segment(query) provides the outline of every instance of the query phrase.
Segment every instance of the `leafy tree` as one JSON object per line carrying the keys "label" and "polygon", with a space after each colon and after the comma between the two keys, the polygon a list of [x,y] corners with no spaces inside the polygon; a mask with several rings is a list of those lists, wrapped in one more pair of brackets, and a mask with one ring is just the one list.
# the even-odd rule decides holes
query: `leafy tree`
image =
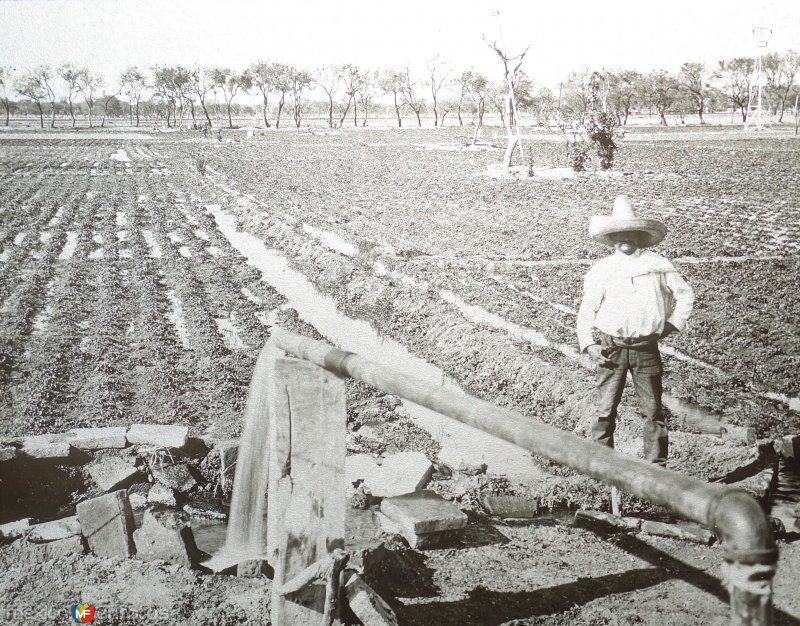
{"label": "leafy tree", "polygon": [[11,76],[13,72],[13,68],[6,66],[0,66],[0,100],[5,110],[5,126],[9,126],[11,104],[8,95],[8,88],[12,81]]}
{"label": "leafy tree", "polygon": [[103,128],[110,111],[114,110],[118,115],[119,111],[119,101],[117,97],[121,92],[123,88],[122,84],[114,93],[103,93],[103,114],[100,127]]}
{"label": "leafy tree", "polygon": [[705,101],[711,87],[709,83],[710,74],[703,63],[695,62],[681,64],[678,80],[680,85],[688,94],[695,104],[701,125],[706,124],[703,115],[705,108]]}
{"label": "leafy tree", "polygon": [[292,84],[293,114],[297,130],[299,130],[302,116],[301,104],[302,92],[314,83],[314,79],[310,72],[293,68],[291,76]]}
{"label": "leafy tree", "polygon": [[281,115],[285,104],[285,97],[287,93],[291,92],[293,86],[292,75],[293,69],[288,65],[277,63],[271,63],[268,68],[267,76],[267,80],[270,90],[280,95],[278,103],[275,127],[279,129]]}
{"label": "leafy tree", "polygon": [[19,80],[15,82],[14,89],[21,95],[33,101],[36,105],[38,109],[40,117],[40,126],[44,129],[42,102],[48,96],[41,81],[34,71],[22,75]]}
{"label": "leafy tree", "polygon": [[56,104],[56,95],[53,86],[53,71],[48,65],[41,65],[32,72],[32,77],[38,84],[41,91],[51,104],[51,128],[55,128]]}
{"label": "leafy tree", "polygon": [[418,126],[421,127],[421,113],[425,105],[424,99],[420,98],[416,91],[416,87],[417,83],[411,79],[410,68],[406,67],[403,71],[401,93],[404,105],[411,109],[414,113],[418,121]]}
{"label": "leafy tree", "polygon": [[102,88],[104,82],[102,76],[87,68],[81,68],[78,75],[77,86],[78,90],[83,96],[88,108],[88,114],[89,126],[92,127],[92,115],[94,100],[98,90]]}
{"label": "leafy tree", "polygon": [[67,88],[68,107],[72,122],[72,127],[76,127],[76,120],[74,112],[74,98],[78,90],[78,86],[80,75],[83,70],[69,63],[65,63],[57,69],[57,73],[66,84]]}
{"label": "leafy tree", "polygon": [[767,95],[772,103],[772,108],[779,116],[778,122],[782,123],[787,101],[800,71],[800,54],[790,50],[782,54],[776,53],[769,53],[763,57],[763,67],[766,78]]}
{"label": "leafy tree", "polygon": [[624,70],[606,72],[606,83],[608,90],[608,96],[607,101],[610,108],[616,115],[619,124],[626,125],[631,112],[643,99],[639,96],[645,92],[643,86],[644,78],[638,71]]}
{"label": "leafy tree", "polygon": [[528,108],[536,115],[538,124],[542,126],[549,126],[552,119],[557,116],[558,102],[556,97],[549,88],[542,87],[532,97]]}
{"label": "leafy tree", "polygon": [[363,78],[361,70],[353,64],[346,64],[341,67],[342,73],[342,82],[344,90],[343,97],[344,107],[338,125],[342,126],[352,105],[354,108],[354,126],[357,126],[357,111],[356,100]]}
{"label": "leafy tree", "polygon": [[190,79],[188,85],[192,94],[197,97],[202,109],[209,127],[213,125],[206,106],[206,98],[208,93],[214,90],[215,82],[210,68],[196,66],[190,70],[189,77]]}
{"label": "leafy tree", "polygon": [[666,112],[667,112],[677,96],[679,84],[676,78],[670,75],[664,70],[656,70],[650,72],[645,79],[645,91],[651,103],[656,109],[659,115],[659,125],[667,126]]}
{"label": "leafy tree", "polygon": [[262,95],[263,106],[262,111],[265,128],[270,128],[271,126],[267,116],[268,106],[268,98],[273,86],[273,68],[271,63],[260,61],[251,65],[248,71],[252,79],[254,84],[259,90]]}
{"label": "leafy tree", "polygon": [[739,108],[744,123],[747,119],[751,79],[755,65],[755,59],[747,57],[738,57],[728,61],[724,60],[719,62],[719,67],[715,75],[720,81],[723,86],[723,90],[734,108]]}
{"label": "leafy tree", "polygon": [[391,93],[393,97],[393,104],[397,119],[398,128],[402,127],[402,123],[401,108],[404,103],[398,103],[398,95],[402,96],[404,81],[404,74],[401,70],[393,69],[385,69],[380,73],[378,83],[381,90],[385,93]]}
{"label": "leafy tree", "polygon": [[482,126],[485,109],[486,100],[492,88],[492,82],[485,76],[476,72],[471,68],[462,73],[462,83],[467,94],[473,106],[476,116],[476,123],[472,141],[472,145],[475,145]]}
{"label": "leafy tree", "polygon": [[221,89],[226,105],[229,124],[229,128],[233,128],[231,111],[233,99],[239,91],[248,91],[253,86],[253,80],[250,74],[246,72],[238,73],[228,68],[216,68],[211,71],[213,79],[214,85]]}
{"label": "leafy tree", "polygon": [[135,66],[129,66],[121,75],[120,81],[122,86],[123,93],[127,96],[135,111],[136,125],[138,128],[140,122],[139,111],[139,107],[143,92],[147,87],[147,80],[144,74]]}
{"label": "leafy tree", "polygon": [[370,107],[374,98],[376,86],[378,79],[378,71],[361,72],[358,88],[356,95],[357,99],[357,104],[361,106],[362,112],[362,127],[366,127]]}
{"label": "leafy tree", "polygon": [[583,124],[588,107],[590,75],[588,69],[584,68],[583,69],[570,72],[564,84],[564,93],[562,105],[564,112],[576,117],[581,125]]}

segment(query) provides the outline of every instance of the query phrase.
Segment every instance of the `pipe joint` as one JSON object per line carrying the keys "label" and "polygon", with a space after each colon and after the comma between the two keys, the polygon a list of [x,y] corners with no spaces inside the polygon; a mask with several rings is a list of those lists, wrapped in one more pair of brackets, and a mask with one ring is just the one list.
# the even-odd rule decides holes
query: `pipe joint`
{"label": "pipe joint", "polygon": [[744,490],[729,489],[716,496],[709,505],[707,518],[711,527],[722,541],[723,555],[726,561],[748,565],[772,565],[777,562],[778,552],[768,519],[757,501]]}

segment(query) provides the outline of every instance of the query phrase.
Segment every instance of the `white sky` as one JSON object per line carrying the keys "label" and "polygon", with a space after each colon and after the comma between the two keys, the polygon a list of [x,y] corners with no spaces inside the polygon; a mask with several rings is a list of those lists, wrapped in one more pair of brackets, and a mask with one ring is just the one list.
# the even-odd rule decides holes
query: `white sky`
{"label": "white sky", "polygon": [[555,87],[573,69],[631,68],[646,71],[659,68],[675,71],[683,61],[703,61],[714,66],[719,59],[756,54],[752,27],[761,23],[774,29],[768,50],[800,49],[800,0],[676,0],[642,1],[566,0],[543,2],[536,0],[407,0],[387,1],[317,0],[0,0],[0,63],[24,70],[40,64],[58,65],[67,61],[95,68],[112,84],[126,65],[191,64],[226,66],[243,69],[255,60],[279,61],[310,69],[326,64],[350,62],[363,67],[406,66],[424,70],[425,61],[438,53],[458,70],[471,66],[495,78],[500,72],[500,61],[481,39],[500,40],[498,21],[491,13],[498,9],[507,50],[514,55],[531,45],[523,67],[537,84]]}

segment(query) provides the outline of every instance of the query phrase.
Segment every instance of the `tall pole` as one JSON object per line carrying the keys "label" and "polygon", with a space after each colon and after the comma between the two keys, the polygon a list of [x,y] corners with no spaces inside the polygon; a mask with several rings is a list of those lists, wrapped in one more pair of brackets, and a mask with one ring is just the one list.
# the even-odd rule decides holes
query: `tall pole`
{"label": "tall pole", "polygon": [[768,46],[768,39],[772,32],[770,28],[762,26],[757,26],[752,29],[753,34],[756,36],[757,44],[759,51],[754,70],[754,76],[757,90],[754,98],[753,85],[751,84],[749,93],[747,117],[745,121],[745,128],[749,128],[753,123],[750,112],[755,99],[756,108],[753,116],[756,130],[762,130],[764,125],[763,116],[762,99],[763,77],[763,50]]}

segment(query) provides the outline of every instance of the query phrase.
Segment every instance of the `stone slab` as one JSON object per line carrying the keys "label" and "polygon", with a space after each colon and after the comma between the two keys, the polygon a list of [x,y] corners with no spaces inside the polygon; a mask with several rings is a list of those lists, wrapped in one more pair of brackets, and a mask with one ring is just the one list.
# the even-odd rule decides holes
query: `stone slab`
{"label": "stone slab", "polygon": [[375,497],[391,497],[413,492],[425,488],[433,472],[433,466],[426,456],[420,452],[409,451],[387,456],[375,477],[370,481],[365,482]]}
{"label": "stone slab", "polygon": [[141,527],[133,533],[137,558],[147,561],[160,560],[184,565],[188,567],[200,561],[200,552],[196,545],[192,530],[184,515],[171,511],[157,511],[147,510],[144,515]]}
{"label": "stone slab", "polygon": [[83,534],[86,538],[91,549],[97,556],[114,556],[127,557],[132,555],[135,551],[132,535],[135,528],[135,523],[126,490],[119,490],[108,494],[82,502],[77,505],[77,515],[80,522]]}
{"label": "stone slab", "polygon": [[393,609],[357,574],[353,574],[345,585],[345,593],[350,608],[363,626],[397,626],[399,623]]}
{"label": "stone slab", "polygon": [[715,535],[709,530],[698,525],[689,523],[671,524],[647,520],[642,523],[641,530],[646,534],[676,538],[710,545],[715,539]]}
{"label": "stone slab", "polygon": [[22,447],[19,453],[23,456],[36,459],[67,459],[70,455],[71,448],[68,437],[64,434],[42,434],[23,438],[21,441]]}
{"label": "stone slab", "polygon": [[0,538],[9,539],[13,539],[21,537],[29,531],[33,524],[33,520],[30,518],[25,518],[0,525]]}
{"label": "stone slab", "polygon": [[124,427],[104,427],[102,428],[76,428],[68,430],[68,434],[71,437],[70,442],[73,447],[89,451],[103,449],[120,449],[126,447],[127,443],[126,435],[127,429]]}
{"label": "stone slab", "polygon": [[188,438],[188,427],[184,426],[145,424],[132,424],[128,430],[126,436],[128,442],[132,444],[144,444],[156,446],[163,448],[180,448],[186,445]]}
{"label": "stone slab", "polygon": [[29,541],[36,543],[45,543],[64,539],[81,534],[81,526],[77,516],[78,515],[39,524],[33,525],[30,530],[27,537]]}
{"label": "stone slab", "polygon": [[155,463],[150,466],[150,469],[156,482],[168,487],[177,492],[182,493],[187,493],[197,486],[197,482],[191,474],[187,465],[183,464],[161,464]]}
{"label": "stone slab", "polygon": [[449,530],[456,530],[464,528],[468,521],[467,515],[451,502],[446,500],[436,493],[428,489],[408,494],[383,499],[380,508],[381,513],[406,529],[416,534],[421,534]]}
{"label": "stone slab", "polygon": [[379,523],[384,532],[391,534],[396,534],[405,538],[411,548],[422,550],[426,549],[437,548],[458,537],[461,531],[457,530],[451,530],[426,533],[416,533],[401,525],[380,512],[375,512],[375,518]]}
{"label": "stone slab", "polygon": [[156,483],[149,491],[147,497],[147,502],[154,504],[161,504],[169,506],[176,506],[176,499],[174,491],[170,488],[160,483]]}
{"label": "stone slab", "polygon": [[620,517],[610,513],[592,510],[580,510],[576,512],[573,524],[578,527],[591,529],[605,526],[625,531],[630,530],[639,530],[643,521],[639,518],[627,517]]}
{"label": "stone slab", "polygon": [[18,455],[18,449],[13,446],[0,445],[0,462],[7,461],[15,459]]}
{"label": "stone slab", "polygon": [[534,518],[538,514],[539,504],[537,500],[533,498],[527,498],[522,496],[506,495],[487,495],[482,498],[482,504],[491,515],[504,519],[529,519]]}
{"label": "stone slab", "polygon": [[139,476],[139,472],[135,466],[118,457],[110,456],[106,456],[96,460],[87,467],[87,471],[92,479],[103,491],[107,492],[115,490],[127,485],[134,481]]}

